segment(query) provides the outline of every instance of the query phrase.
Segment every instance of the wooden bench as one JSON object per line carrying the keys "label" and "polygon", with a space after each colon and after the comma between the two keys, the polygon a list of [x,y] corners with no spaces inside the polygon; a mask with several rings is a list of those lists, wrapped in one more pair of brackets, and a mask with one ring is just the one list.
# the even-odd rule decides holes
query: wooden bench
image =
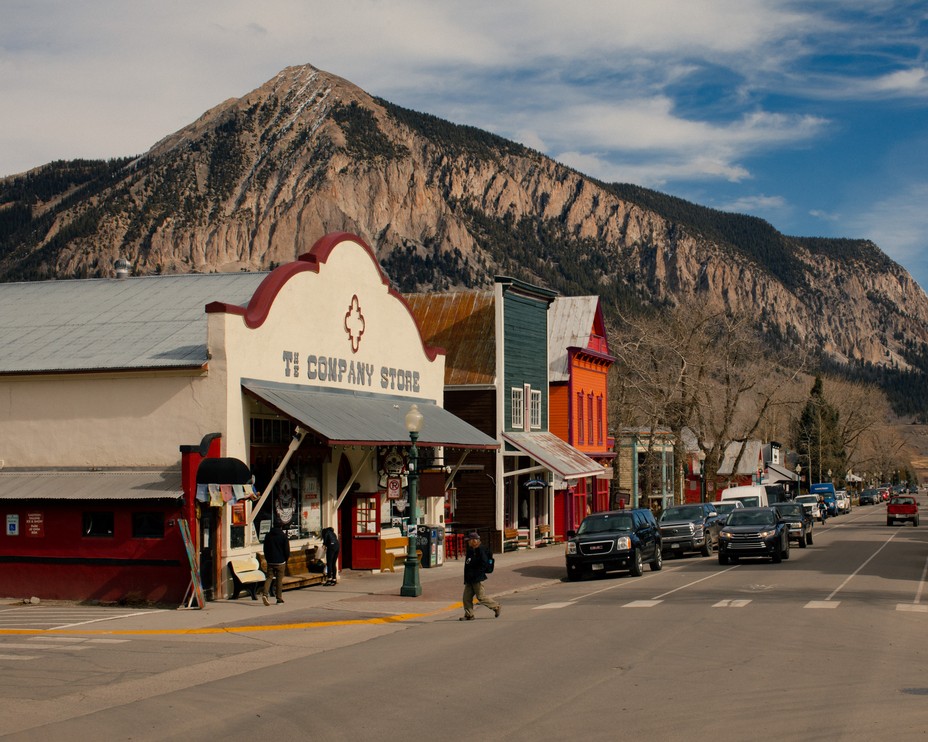
{"label": "wooden bench", "polygon": [[398,528],[384,528],[380,535],[380,572],[388,571],[395,572],[395,563],[397,559],[402,560],[406,558],[408,551],[408,538],[401,535],[401,530]]}
{"label": "wooden bench", "polygon": [[[284,576],[281,587],[282,590],[297,589],[309,585],[320,584],[324,582],[325,577],[323,571],[310,571],[321,569],[316,563],[316,556],[317,548],[313,546],[306,549],[301,549],[292,553],[288,559]],[[258,558],[261,567],[267,574],[267,564],[263,554],[259,554]]]}
{"label": "wooden bench", "polygon": [[517,550],[519,547],[519,533],[518,529],[512,528],[504,528],[503,550],[508,551]]}
{"label": "wooden bench", "polygon": [[230,569],[233,579],[233,586],[232,599],[237,599],[240,592],[245,589],[250,593],[252,600],[257,600],[257,588],[263,584],[266,578],[266,573],[261,570],[258,559],[254,555],[246,556],[232,557],[229,562]]}

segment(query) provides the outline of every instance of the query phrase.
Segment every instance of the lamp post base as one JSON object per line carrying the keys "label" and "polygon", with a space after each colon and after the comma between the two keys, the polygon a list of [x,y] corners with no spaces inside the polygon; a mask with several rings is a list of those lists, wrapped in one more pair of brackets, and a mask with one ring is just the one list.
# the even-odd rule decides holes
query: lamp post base
{"label": "lamp post base", "polygon": [[400,595],[406,597],[418,597],[422,594],[422,590],[419,578],[419,565],[418,560],[414,557],[411,561],[408,557],[405,562],[403,585],[401,586]]}

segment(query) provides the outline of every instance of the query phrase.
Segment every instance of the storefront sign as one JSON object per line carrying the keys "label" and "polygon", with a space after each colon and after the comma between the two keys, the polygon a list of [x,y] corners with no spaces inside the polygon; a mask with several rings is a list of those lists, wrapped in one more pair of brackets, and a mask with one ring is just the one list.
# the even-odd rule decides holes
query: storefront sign
{"label": "storefront sign", "polygon": [[6,535],[11,536],[19,536],[19,514],[8,514],[6,517]]}
{"label": "storefront sign", "polygon": [[244,500],[232,504],[232,526],[243,526],[247,524],[246,512]]}
{"label": "storefront sign", "polygon": [[337,357],[312,354],[302,356],[298,351],[284,350],[282,356],[284,376],[290,378],[303,378],[313,381],[367,388],[372,388],[377,384],[382,390],[420,393],[420,371],[385,366],[381,366],[378,371],[374,364]]}
{"label": "storefront sign", "polygon": [[44,514],[41,512],[32,512],[25,515],[25,535],[28,537],[37,537],[44,538]]}

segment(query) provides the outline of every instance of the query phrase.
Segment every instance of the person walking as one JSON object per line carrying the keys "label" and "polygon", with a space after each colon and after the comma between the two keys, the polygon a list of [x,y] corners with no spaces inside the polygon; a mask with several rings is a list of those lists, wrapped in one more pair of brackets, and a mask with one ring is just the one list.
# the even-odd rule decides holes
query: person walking
{"label": "person walking", "polygon": [[474,620],[474,599],[494,612],[494,617],[499,617],[501,609],[500,604],[486,595],[483,582],[488,578],[486,572],[490,559],[489,551],[481,544],[481,537],[477,531],[473,531],[468,534],[464,568],[464,585],[463,598],[464,616],[458,620],[465,621]]}
{"label": "person walking", "polygon": [[262,600],[265,606],[269,606],[269,590],[272,580],[276,580],[275,592],[277,604],[285,603],[282,597],[282,584],[286,568],[286,564],[290,554],[289,540],[281,528],[275,524],[265,536],[263,549],[268,571],[263,589]]}
{"label": "person walking", "polygon": [[328,586],[337,584],[337,561],[340,548],[340,543],[337,535],[332,527],[325,527],[322,532],[322,540],[325,553],[325,576],[324,585]]}

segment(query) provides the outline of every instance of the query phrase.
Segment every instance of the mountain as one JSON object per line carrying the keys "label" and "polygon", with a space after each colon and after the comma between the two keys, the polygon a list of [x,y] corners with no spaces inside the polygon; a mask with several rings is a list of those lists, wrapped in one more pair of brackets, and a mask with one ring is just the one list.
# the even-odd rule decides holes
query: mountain
{"label": "mountain", "polygon": [[0,280],[8,281],[112,275],[116,258],[127,258],[137,274],[266,269],[297,257],[328,231],[348,230],[367,240],[402,291],[484,286],[497,272],[520,277],[568,294],[599,293],[608,312],[669,304],[692,295],[711,305],[753,315],[771,342],[798,344],[820,353],[822,362],[918,390],[922,400],[928,366],[928,298],[907,272],[868,241],[789,237],[758,218],[716,211],[637,186],[599,182],[520,145],[472,127],[457,125],[376,99],[345,80],[307,65],[286,69],[245,97],[227,100],[137,158],[53,163],[0,181]]}

